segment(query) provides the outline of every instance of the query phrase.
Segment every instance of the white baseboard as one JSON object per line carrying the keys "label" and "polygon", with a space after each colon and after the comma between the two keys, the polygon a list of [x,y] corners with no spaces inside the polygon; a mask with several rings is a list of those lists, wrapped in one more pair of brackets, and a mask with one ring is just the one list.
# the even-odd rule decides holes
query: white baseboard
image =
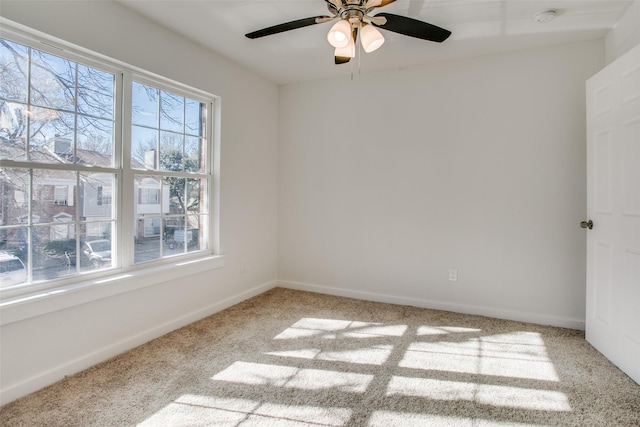
{"label": "white baseboard", "polygon": [[278,282],[270,281],[211,305],[184,315],[148,330],[131,336],[118,342],[112,343],[98,350],[28,379],[22,382],[0,390],[0,406],[4,405],[19,398],[59,381],[65,377],[79,372],[168,333],[223,310],[250,298],[263,293],[275,287]]}
{"label": "white baseboard", "polygon": [[537,324],[554,326],[579,330],[585,330],[585,320],[560,317],[528,312],[512,311],[488,307],[451,303],[383,294],[341,288],[316,285],[292,281],[278,280],[278,286],[280,287],[346,297],[364,300],[394,304],[462,313]]}
{"label": "white baseboard", "polygon": [[106,346],[98,350],[28,379],[22,382],[0,390],[0,406],[52,384],[62,379],[66,376],[74,374],[159,337],[172,331],[237,304],[245,300],[263,293],[277,286],[286,288],[364,300],[471,314],[544,325],[548,325],[580,330],[584,330],[584,320],[558,317],[533,313],[512,311],[479,306],[475,306],[412,298],[303,283],[299,282],[278,280],[265,283],[243,292],[155,327]]}

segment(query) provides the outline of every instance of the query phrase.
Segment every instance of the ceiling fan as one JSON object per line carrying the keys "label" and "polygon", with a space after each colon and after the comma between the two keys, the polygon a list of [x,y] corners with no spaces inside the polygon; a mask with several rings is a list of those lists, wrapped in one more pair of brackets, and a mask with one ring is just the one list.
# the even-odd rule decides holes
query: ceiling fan
{"label": "ceiling fan", "polygon": [[329,31],[327,38],[329,42],[335,49],[334,53],[335,63],[340,64],[348,62],[355,57],[356,51],[355,47],[358,37],[363,48],[367,53],[372,52],[381,46],[384,42],[384,36],[376,29],[379,28],[412,37],[440,43],[447,39],[452,34],[448,30],[431,24],[408,17],[387,13],[379,13],[371,17],[370,13],[376,8],[386,6],[396,0],[324,0],[332,16],[315,16],[284,23],[247,33],[246,37],[254,39],[317,24],[338,20]]}

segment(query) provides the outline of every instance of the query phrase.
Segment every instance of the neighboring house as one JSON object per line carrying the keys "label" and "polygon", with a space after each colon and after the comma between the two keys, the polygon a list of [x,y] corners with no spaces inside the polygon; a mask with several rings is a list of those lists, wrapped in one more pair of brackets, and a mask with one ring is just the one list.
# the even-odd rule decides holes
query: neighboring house
{"label": "neighboring house", "polygon": [[[146,177],[136,181],[135,195],[136,193],[135,214],[138,219],[136,227],[136,238],[143,238],[161,235],[161,222],[160,213],[170,213],[169,198],[169,187],[162,188],[161,183],[158,179],[150,177]],[[161,192],[163,193],[161,198]]]}
{"label": "neighboring house", "polygon": [[[41,175],[34,178],[31,202],[33,223],[51,224],[46,232],[34,236],[40,246],[44,246],[48,241],[75,239],[75,228],[74,219],[77,212],[83,226],[79,233],[87,238],[109,238],[113,206],[112,195],[112,176],[108,174],[81,174],[79,180],[64,171],[48,170]],[[135,181],[135,213],[138,218],[135,233],[136,238],[158,237],[161,232],[161,215],[170,213],[169,190],[166,186],[162,188],[161,181],[153,177],[144,177]],[[28,179],[22,170],[5,168],[0,173],[0,225],[10,226],[28,223],[29,194]],[[74,160],[71,141],[63,138],[56,138],[47,144],[31,151],[30,156],[40,162],[47,163],[71,162],[106,166],[110,165],[110,159],[108,155],[92,150],[77,149]],[[0,250],[17,250],[26,247],[25,233],[19,228],[0,231]],[[4,141],[0,147],[0,157],[10,159],[23,159],[26,153],[23,146]]]}

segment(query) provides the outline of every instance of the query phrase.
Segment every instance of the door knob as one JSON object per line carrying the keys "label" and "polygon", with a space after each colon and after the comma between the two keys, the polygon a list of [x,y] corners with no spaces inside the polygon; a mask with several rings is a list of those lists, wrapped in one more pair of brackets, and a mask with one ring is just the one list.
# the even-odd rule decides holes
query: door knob
{"label": "door knob", "polygon": [[581,228],[585,228],[592,229],[593,227],[593,221],[591,220],[587,220],[589,221],[581,221],[580,226]]}

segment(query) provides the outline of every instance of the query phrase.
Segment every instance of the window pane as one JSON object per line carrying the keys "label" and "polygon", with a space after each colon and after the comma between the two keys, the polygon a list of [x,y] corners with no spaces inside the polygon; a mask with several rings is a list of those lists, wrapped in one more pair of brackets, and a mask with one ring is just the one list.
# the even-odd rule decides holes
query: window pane
{"label": "window pane", "polygon": [[133,81],[132,90],[132,123],[135,125],[147,126],[149,127],[158,128],[159,123],[158,116],[159,107],[158,96],[158,89],[151,87]]}
{"label": "window pane", "polygon": [[71,61],[49,54],[34,49],[32,50],[31,73],[31,103],[40,106],[70,111],[75,111],[75,106],[76,64]]}
{"label": "window pane", "polygon": [[165,91],[160,91],[160,129],[183,133],[184,129],[184,97],[179,96]]}
{"label": "window pane", "polygon": [[111,240],[112,232],[114,229],[114,221],[108,221],[99,221],[87,222],[84,226],[86,233],[86,239],[89,240]]}
{"label": "window pane", "polygon": [[205,201],[204,197],[203,197],[206,192],[206,179],[194,179],[188,178],[186,184],[186,207],[187,213],[207,213],[203,202]]}
{"label": "window pane", "polygon": [[[143,176],[139,175],[136,178],[137,188],[136,209],[137,217],[136,226],[134,232],[136,237],[135,254],[135,262],[139,263],[168,257],[206,248],[206,239],[201,238],[202,233],[206,233],[206,220],[203,215],[197,215],[202,210],[206,210],[201,205],[207,185],[207,179],[166,176],[162,177]],[[161,182],[162,186],[157,185]]]}
{"label": "window pane", "polygon": [[[80,246],[80,253],[77,258],[80,262],[81,269],[101,270],[113,267],[113,259],[111,255],[113,252],[113,243],[110,238],[103,238],[111,236],[111,224],[108,222],[96,223],[87,223],[87,233]],[[90,236],[89,232],[99,234],[104,237],[98,237]]]}
{"label": "window pane", "polygon": [[185,214],[187,208],[188,202],[185,185],[186,183],[186,178],[174,177],[165,177],[163,181],[163,188],[166,194],[168,194],[170,202],[169,204],[170,214]]}
{"label": "window pane", "polygon": [[132,168],[139,169],[156,169],[157,162],[156,157],[158,142],[158,130],[136,126],[132,126],[131,135],[132,142],[131,155]]}
{"label": "window pane", "polygon": [[[112,196],[114,192],[116,180],[114,174],[98,173],[81,173],[80,176],[82,200],[81,211],[81,216],[87,221],[93,221],[97,220],[108,221],[115,219],[115,200]],[[95,237],[108,238],[108,236],[103,235],[102,232],[98,234],[91,234],[87,232],[88,237]]]}
{"label": "window pane", "polygon": [[16,227],[14,228],[0,229],[0,240],[5,243],[2,252],[0,252],[0,282],[0,289],[5,289],[23,285],[28,281],[28,254],[27,250],[28,228]]}
{"label": "window pane", "polygon": [[204,139],[188,136],[185,137],[184,152],[184,170],[188,172],[204,172],[204,166],[203,162],[204,158],[204,145],[203,147]]}
{"label": "window pane", "polygon": [[160,169],[168,171],[184,171],[183,146],[183,135],[170,132],[166,132],[162,131],[160,134]]}
{"label": "window pane", "polygon": [[176,230],[180,230],[182,227],[182,221],[183,217],[166,216],[163,220],[163,238],[164,236],[163,255],[166,256],[171,256],[182,253],[180,249],[176,247],[175,239],[176,235]]}
{"label": "window pane", "polygon": [[75,126],[75,116],[73,113],[63,112],[58,110],[45,108],[33,107],[30,112],[29,116],[30,124],[30,139],[31,145],[43,145],[57,138],[73,139]]}
{"label": "window pane", "polygon": [[18,266],[22,264],[25,268],[1,280],[0,287],[18,286],[28,280],[27,273],[29,265],[29,230],[27,226],[29,221],[29,186],[29,171],[25,169],[9,168],[1,168],[0,173],[0,210],[1,214],[0,219],[0,252],[6,254],[4,261]]}
{"label": "window pane", "polygon": [[145,217],[138,217],[135,223],[134,237],[135,241],[134,258],[134,263],[141,263],[160,259],[161,255],[161,244],[162,222],[160,216],[147,216]]}
{"label": "window pane", "polygon": [[114,95],[115,75],[90,67],[82,65],[78,65],[78,112],[95,117],[111,120],[114,118]]}
{"label": "window pane", "polygon": [[[134,201],[135,205],[135,213],[138,215],[145,215],[150,214],[157,215],[163,212],[168,213],[168,191],[164,198],[161,192],[162,188],[160,178],[152,176],[136,175],[134,187],[135,189],[135,197]],[[161,204],[164,200],[164,209],[161,208]]]}
{"label": "window pane", "polygon": [[[0,141],[2,141],[0,148],[0,158],[19,159],[23,158],[26,152],[24,148],[26,139],[27,113],[26,115],[27,107],[25,104],[10,102],[0,99]],[[13,147],[13,152],[10,148]]]}
{"label": "window pane", "polygon": [[34,223],[48,223],[55,222],[55,216],[62,214],[68,214],[74,221],[76,212],[76,172],[51,170],[33,170],[32,217]]}
{"label": "window pane", "polygon": [[[132,84],[134,109],[132,113],[132,167],[149,169],[170,171],[205,172],[203,157],[206,153],[204,149],[206,142],[203,138],[197,138],[205,135],[206,111],[206,104],[189,99],[164,90],[160,90],[135,82]],[[155,113],[159,107],[160,114],[159,122]],[[146,121],[145,117],[151,118]]]}
{"label": "window pane", "polygon": [[166,227],[166,244],[164,255],[169,256],[188,252],[192,252],[207,249],[206,244],[206,238],[203,237],[206,230],[206,216],[190,215],[185,218],[167,218]]}
{"label": "window pane", "polygon": [[199,136],[206,136],[204,133],[204,126],[205,120],[204,113],[206,110],[205,106],[199,102],[185,98],[185,133],[190,135]]}
{"label": "window pane", "polygon": [[21,259],[26,265],[27,261],[28,251],[29,232],[27,227],[11,227],[9,228],[3,228],[0,230],[2,234],[2,244],[3,252],[15,255]]}
{"label": "window pane", "polygon": [[[21,224],[25,224],[28,222],[29,206],[29,187],[29,172],[27,169],[9,168],[0,168],[0,211],[3,215],[0,215],[0,226],[5,226]],[[0,251],[4,242],[0,239]]]}
{"label": "window pane", "polygon": [[204,217],[197,215],[187,215],[187,228],[191,239],[190,243],[187,247],[188,252],[196,251],[206,249],[201,246],[207,239],[201,239],[201,234],[206,228],[202,220]]}
{"label": "window pane", "polygon": [[78,116],[78,131],[77,135],[78,147],[76,154],[76,163],[110,167],[113,163],[113,147],[114,135],[113,122],[108,120],[104,120],[83,116]]}
{"label": "window pane", "polygon": [[199,246],[200,250],[207,250],[211,249],[210,244],[209,236],[210,230],[209,226],[210,222],[210,215],[200,215],[199,218]]}
{"label": "window pane", "polygon": [[33,107],[30,116],[30,134],[29,139],[30,151],[30,155],[36,156],[42,161],[50,163],[68,162],[72,160],[74,142],[75,116],[73,113],[68,113],[57,110]]}
{"label": "window pane", "polygon": [[28,47],[0,38],[0,98],[7,100],[15,100],[23,103],[27,101],[28,75]]}
{"label": "window pane", "polygon": [[75,223],[68,220],[64,220],[59,222],[61,224],[37,226],[32,229],[32,242],[33,248],[32,281],[37,281],[50,280],[73,274],[76,272],[72,267],[72,262],[69,261],[69,257],[74,255],[70,249],[70,245],[69,241],[74,241],[76,234]]}
{"label": "window pane", "polygon": [[179,227],[175,229],[173,238],[174,244],[175,249],[181,252],[186,252],[187,248],[193,244],[193,237],[191,229],[188,228],[188,224],[184,221],[180,221],[183,223]]}
{"label": "window pane", "polygon": [[77,190],[76,172],[51,170],[33,170],[33,193],[31,199],[31,219],[33,224],[43,224],[32,229],[32,281],[50,280],[76,272],[70,268],[71,263],[65,251],[72,252],[66,248],[68,240],[76,238],[76,204]]}

